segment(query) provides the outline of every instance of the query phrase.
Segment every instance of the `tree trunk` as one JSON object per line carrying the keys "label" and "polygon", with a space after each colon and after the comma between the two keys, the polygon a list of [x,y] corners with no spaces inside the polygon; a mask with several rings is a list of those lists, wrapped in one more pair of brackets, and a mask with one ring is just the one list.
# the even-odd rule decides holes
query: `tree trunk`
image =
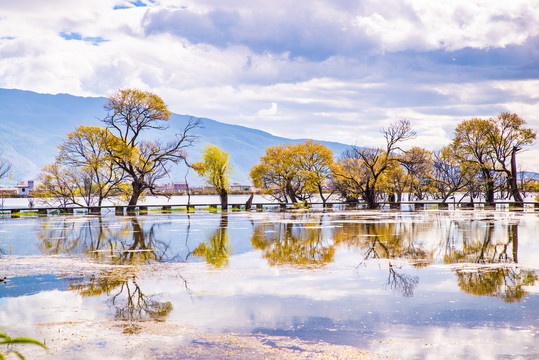
{"label": "tree trunk", "polygon": [[483,173],[485,180],[485,201],[486,205],[493,205],[494,203],[494,182],[491,175],[489,170],[484,168]]}
{"label": "tree trunk", "polygon": [[143,185],[141,181],[139,180],[133,180],[132,184],[132,188],[133,192],[129,202],[128,205],[131,206],[135,206],[137,203],[139,198],[143,191]]}
{"label": "tree trunk", "polygon": [[376,194],[374,188],[374,186],[372,187],[367,186],[364,193],[365,197],[365,202],[366,200],[368,209],[376,209],[377,206],[376,201]]}
{"label": "tree trunk", "polygon": [[292,190],[292,186],[289,184],[287,184],[286,189],[286,191],[288,195],[289,196],[292,203],[296,203],[298,202],[293,189]]}
{"label": "tree trunk", "polygon": [[510,186],[511,196],[512,194],[514,200],[519,206],[523,206],[523,199],[519,191],[517,181],[517,174],[516,155],[516,151],[513,147],[513,150],[511,154],[511,174],[512,175],[508,176],[508,181]]}
{"label": "tree trunk", "polygon": [[228,209],[228,194],[226,190],[227,189],[221,189],[219,193],[221,202],[221,210],[223,211],[227,211]]}
{"label": "tree trunk", "polygon": [[254,193],[251,193],[251,194],[245,205],[246,210],[250,210],[251,209],[254,196]]}
{"label": "tree trunk", "polygon": [[323,190],[321,185],[319,184],[318,183],[318,188],[320,197],[323,203],[323,207],[325,208],[326,207],[326,203],[327,199],[323,196]]}

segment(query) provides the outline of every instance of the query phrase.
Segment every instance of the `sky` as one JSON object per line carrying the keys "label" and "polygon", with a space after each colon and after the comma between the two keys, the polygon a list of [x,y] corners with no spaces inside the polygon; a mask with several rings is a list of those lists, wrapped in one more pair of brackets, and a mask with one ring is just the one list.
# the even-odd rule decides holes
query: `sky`
{"label": "sky", "polygon": [[[0,0],[0,87],[37,91],[43,93],[66,93],[83,96],[107,96],[122,88],[137,88],[154,92],[163,98],[172,111],[260,129],[282,137],[327,140],[363,146],[383,146],[384,139],[379,130],[402,119],[409,119],[418,136],[407,143],[435,150],[450,142],[456,125],[464,119],[494,117],[503,112],[516,113],[539,133],[539,0],[360,0],[275,0],[271,1],[231,0],[164,1],[152,0],[125,1],[121,0]],[[539,170],[539,148],[538,144],[518,156],[524,170]]]}

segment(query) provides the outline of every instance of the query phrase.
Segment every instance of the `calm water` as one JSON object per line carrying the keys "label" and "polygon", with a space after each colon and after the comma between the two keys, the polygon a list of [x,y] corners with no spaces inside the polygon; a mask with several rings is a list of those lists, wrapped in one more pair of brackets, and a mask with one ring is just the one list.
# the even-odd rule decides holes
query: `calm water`
{"label": "calm water", "polygon": [[[265,212],[193,213],[151,214],[136,217],[94,216],[51,216],[0,220],[0,278],[7,277],[7,282],[0,284],[0,323],[6,331],[53,340],[56,335],[45,324],[83,324],[84,342],[105,349],[114,348],[114,339],[100,338],[91,325],[106,321],[138,324],[142,322],[174,325],[192,333],[257,334],[284,336],[301,340],[351,346],[404,359],[429,358],[539,358],[539,216],[532,212],[458,211],[383,212],[379,211],[334,212]],[[69,350],[83,355],[84,348],[75,347]],[[135,327],[131,335],[135,340],[138,335]]]}

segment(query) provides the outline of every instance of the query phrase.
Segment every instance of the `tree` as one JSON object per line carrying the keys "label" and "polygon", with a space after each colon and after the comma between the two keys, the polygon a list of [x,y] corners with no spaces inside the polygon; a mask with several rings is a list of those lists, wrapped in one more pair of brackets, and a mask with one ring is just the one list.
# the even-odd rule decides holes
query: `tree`
{"label": "tree", "polygon": [[329,181],[333,170],[334,162],[332,151],[322,144],[307,139],[303,144],[298,144],[297,147],[299,154],[299,160],[302,171],[306,173],[306,176],[316,189],[325,207],[327,200],[331,194],[331,191],[326,197],[323,193],[327,193]]}
{"label": "tree", "polygon": [[487,205],[492,205],[494,201],[495,183],[494,171],[495,165],[495,155],[490,144],[490,134],[495,132],[496,130],[492,123],[488,120],[474,118],[469,120],[465,120],[458,124],[455,130],[455,135],[451,145],[452,152],[461,163],[465,166],[476,165],[482,176],[485,188],[485,201]]}
{"label": "tree", "polygon": [[477,176],[478,168],[472,164],[465,162],[459,162],[457,158],[454,154],[451,146],[447,146],[438,151],[433,153],[433,172],[434,186],[437,191],[439,191],[442,197],[442,202],[445,203],[450,196],[455,193],[470,186],[475,180]]}
{"label": "tree", "polygon": [[491,146],[495,155],[496,162],[499,167],[497,170],[502,172],[506,175],[507,187],[514,200],[522,206],[523,200],[518,188],[517,179],[517,167],[516,156],[524,147],[533,143],[536,137],[536,133],[531,129],[524,128],[526,122],[516,114],[502,113],[503,114],[489,120],[494,130],[488,134],[489,145]]}
{"label": "tree", "polygon": [[38,190],[42,197],[60,200],[63,206],[74,204],[82,206],[101,206],[104,199],[125,193],[126,187],[126,177],[124,172],[116,167],[108,155],[109,140],[113,137],[108,130],[93,126],[87,126],[83,125],[68,133],[66,138],[59,148],[59,153],[54,164],[47,165],[39,176],[41,184]]}
{"label": "tree", "polygon": [[422,200],[426,194],[432,193],[431,189],[432,179],[432,166],[433,162],[432,157],[432,152],[419,147],[414,147],[404,152],[402,156],[398,158],[399,163],[406,169],[409,180],[409,193],[415,195],[417,199]]}
{"label": "tree", "polygon": [[[338,167],[335,173],[336,177],[341,179],[353,186],[367,204],[368,208],[375,209],[377,205],[377,197],[379,189],[378,181],[383,173],[389,168],[391,163],[398,160],[394,153],[401,149],[397,146],[400,142],[405,141],[415,136],[415,135],[408,120],[401,120],[400,122],[390,125],[389,128],[381,130],[386,140],[386,145],[385,149],[377,148],[363,148],[355,146],[344,154],[344,158],[352,159],[343,161],[355,167],[355,171],[349,167]],[[348,171],[339,171],[346,168]]]}
{"label": "tree", "polygon": [[191,165],[196,172],[201,176],[206,178],[206,182],[210,185],[214,187],[219,194],[221,202],[221,207],[222,211],[226,211],[228,207],[228,192],[229,176],[231,172],[231,166],[229,162],[229,154],[223,151],[217,146],[209,144],[205,146],[202,157],[202,161],[194,163]]}
{"label": "tree", "polygon": [[171,114],[167,106],[161,98],[150,92],[145,92],[133,89],[121,90],[109,97],[105,107],[108,115],[102,120],[116,136],[110,137],[108,150],[110,157],[117,167],[122,170],[130,177],[132,190],[129,206],[136,205],[140,196],[145,190],[149,190],[153,195],[155,186],[155,182],[168,174],[168,165],[177,164],[186,160],[186,148],[192,145],[196,137],[190,134],[193,129],[199,126],[199,120],[190,120],[183,130],[171,141],[165,144],[157,141],[146,141],[141,139],[142,134],[150,130],[166,130],[168,121]]}
{"label": "tree", "polygon": [[326,189],[327,182],[333,165],[333,159],[331,151],[324,146],[308,139],[305,143],[295,144],[285,144],[269,147],[260,159],[260,163],[251,168],[250,176],[255,187],[264,189],[265,193],[269,194],[282,203],[293,202],[291,203],[306,202],[317,191],[320,195],[324,204],[327,199],[323,194]]}
{"label": "tree", "polygon": [[10,171],[12,166],[11,163],[2,156],[3,155],[1,151],[0,154],[0,179],[4,178],[5,177],[9,174]]}
{"label": "tree", "polygon": [[293,149],[293,145],[286,144],[272,146],[266,149],[265,153],[260,159],[260,163],[254,166],[249,173],[255,187],[263,189],[265,193],[271,195],[278,201],[282,203],[288,203],[288,198],[293,203],[298,202],[298,196],[302,196],[299,192],[304,182],[299,176],[299,163]]}

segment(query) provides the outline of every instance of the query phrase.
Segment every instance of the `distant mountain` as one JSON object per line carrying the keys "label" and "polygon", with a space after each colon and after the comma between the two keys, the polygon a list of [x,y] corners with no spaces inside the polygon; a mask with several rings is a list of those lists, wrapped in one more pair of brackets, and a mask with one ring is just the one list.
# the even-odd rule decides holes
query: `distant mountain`
{"label": "distant mountain", "polygon": [[[13,182],[36,178],[41,169],[47,164],[53,162],[57,152],[57,145],[61,143],[67,132],[82,124],[103,126],[99,120],[105,116],[104,105],[107,99],[99,97],[79,97],[65,94],[51,95],[18,90],[0,89],[0,150],[13,165]],[[263,154],[267,147],[284,143],[295,143],[304,141],[304,139],[290,139],[274,136],[266,132],[241,126],[227,124],[201,117],[201,127],[194,132],[198,137],[196,145],[188,150],[190,162],[200,160],[202,148],[208,143],[217,145],[229,153],[233,167],[232,182],[250,184],[249,172]],[[155,132],[147,135],[165,140],[180,131],[193,116],[173,114],[169,122],[169,129],[163,132]],[[186,171],[185,167],[175,166],[171,170],[171,178],[161,182],[183,182]],[[341,143],[320,141],[338,156],[350,146]],[[202,184],[202,180],[191,171],[188,178],[192,184]],[[1,181],[6,184],[6,178]]]}

